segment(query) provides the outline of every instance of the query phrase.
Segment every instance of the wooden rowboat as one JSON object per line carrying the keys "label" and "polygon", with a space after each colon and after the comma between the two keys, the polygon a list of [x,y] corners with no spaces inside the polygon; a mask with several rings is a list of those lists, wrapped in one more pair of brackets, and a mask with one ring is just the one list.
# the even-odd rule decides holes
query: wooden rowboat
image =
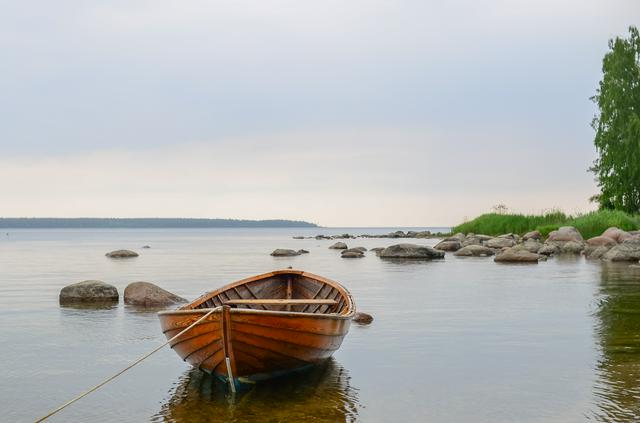
{"label": "wooden rowboat", "polygon": [[206,314],[214,310],[210,315],[171,343],[171,347],[184,360],[194,366],[230,382],[234,386],[239,383],[263,380],[318,363],[330,357],[340,346],[349,329],[351,319],[355,311],[355,305],[348,291],[338,283],[329,279],[298,270],[286,270],[275,271],[241,280],[205,294],[192,302],[173,311],[164,311],[159,313],[162,331],[169,340]]}

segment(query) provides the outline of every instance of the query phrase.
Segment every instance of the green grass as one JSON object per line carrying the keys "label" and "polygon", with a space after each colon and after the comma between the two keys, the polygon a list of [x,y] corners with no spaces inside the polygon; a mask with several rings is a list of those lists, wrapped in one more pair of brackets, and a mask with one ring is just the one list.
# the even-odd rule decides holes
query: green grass
{"label": "green grass", "polygon": [[516,233],[521,235],[529,231],[537,229],[546,237],[550,232],[561,226],[573,226],[580,231],[585,239],[600,235],[608,228],[614,226],[627,231],[640,229],[640,215],[633,216],[621,211],[603,210],[574,216],[566,215],[559,211],[555,211],[540,215],[504,214],[488,213],[452,228],[453,233],[461,232],[466,233],[472,232],[477,234],[498,235],[509,233]]}

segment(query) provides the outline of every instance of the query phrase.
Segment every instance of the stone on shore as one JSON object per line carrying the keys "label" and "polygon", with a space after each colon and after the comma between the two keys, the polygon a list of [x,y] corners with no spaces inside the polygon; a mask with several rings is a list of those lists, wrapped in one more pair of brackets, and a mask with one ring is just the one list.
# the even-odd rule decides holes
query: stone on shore
{"label": "stone on shore", "polygon": [[563,254],[579,254],[583,251],[585,247],[583,242],[569,241],[565,243],[560,247]]}
{"label": "stone on shore", "polygon": [[538,230],[534,230],[527,233],[523,236],[523,241],[532,240],[538,240],[538,241],[542,239],[542,235],[541,234]]}
{"label": "stone on shore", "polygon": [[586,242],[588,246],[599,246],[612,247],[618,244],[618,243],[614,238],[604,235],[599,236],[593,237],[587,240]]}
{"label": "stone on shore", "polygon": [[141,281],[131,283],[124,289],[124,304],[148,307],[158,307],[171,305],[173,304],[187,302],[187,300],[161,288],[153,283]]}
{"label": "stone on shore", "polygon": [[269,255],[276,257],[283,257],[296,256],[302,254],[298,251],[290,249],[276,249]]}
{"label": "stone on shore", "polygon": [[431,247],[404,243],[390,246],[384,249],[379,256],[382,258],[414,259],[437,259],[444,258],[445,253],[442,251],[438,251]]}
{"label": "stone on shore", "polygon": [[583,252],[587,259],[600,259],[613,247],[604,245],[600,246],[593,246],[587,245]]}
{"label": "stone on shore", "polygon": [[539,259],[540,258],[538,254],[532,253],[524,249],[513,248],[509,248],[496,256],[494,259],[495,262],[504,263],[538,263]]}
{"label": "stone on shore", "polygon": [[538,254],[541,255],[549,256],[553,255],[558,254],[562,251],[559,245],[554,243],[546,243],[538,250]]}
{"label": "stone on shore", "polygon": [[613,247],[603,256],[603,259],[609,261],[633,261],[637,262],[640,258],[640,238],[633,237],[624,241],[620,244]]}
{"label": "stone on shore", "polygon": [[130,250],[126,250],[122,249],[123,250],[117,250],[106,253],[105,255],[110,258],[126,258],[139,257],[138,253],[135,252]]}
{"label": "stone on shore", "polygon": [[459,250],[462,246],[460,241],[456,239],[454,240],[444,240],[440,242],[434,247],[436,250],[445,251],[449,251],[451,252]]}
{"label": "stone on shore", "polygon": [[628,239],[633,238],[633,235],[616,227],[611,227],[603,232],[602,236],[608,237],[612,239],[618,243],[621,243]]}
{"label": "stone on shore", "polygon": [[346,249],[348,248],[346,244],[343,242],[337,242],[327,248],[332,249]]}
{"label": "stone on shore", "polygon": [[371,324],[374,319],[372,318],[374,317],[369,314],[361,312],[356,312],[352,318],[352,322],[362,325],[366,325]]}
{"label": "stone on shore", "polygon": [[505,248],[509,248],[515,245],[515,241],[512,239],[508,237],[497,237],[487,240],[484,245],[490,248],[494,248],[498,249]]}
{"label": "stone on shore", "polygon": [[468,245],[463,247],[454,253],[454,256],[467,257],[486,257],[490,256],[495,255],[495,250],[485,246],[479,245]]}
{"label": "stone on shore", "polygon": [[550,241],[558,241],[565,242],[572,241],[580,243],[584,241],[583,237],[577,229],[571,226],[563,226],[557,230],[550,233],[547,240]]}
{"label": "stone on shore", "polygon": [[106,283],[101,281],[93,280],[87,280],[66,286],[60,291],[59,300],[60,304],[79,303],[109,303],[118,302],[119,298],[118,292],[115,286]]}

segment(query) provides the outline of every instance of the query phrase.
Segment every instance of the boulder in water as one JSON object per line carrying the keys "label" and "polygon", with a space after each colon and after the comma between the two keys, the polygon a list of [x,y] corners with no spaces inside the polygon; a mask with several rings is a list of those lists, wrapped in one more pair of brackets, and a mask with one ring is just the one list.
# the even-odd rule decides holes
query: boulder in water
{"label": "boulder in water", "polygon": [[276,249],[269,255],[276,257],[287,257],[300,255],[301,253],[302,252],[290,249]]}
{"label": "boulder in water", "polygon": [[495,256],[494,260],[495,262],[504,263],[538,263],[539,259],[539,255],[528,251],[524,249],[510,248]]}
{"label": "boulder in water", "polygon": [[346,249],[348,248],[346,244],[343,242],[337,242],[327,248],[332,249]]}
{"label": "boulder in water", "polygon": [[129,284],[124,291],[124,304],[148,307],[156,307],[165,306],[178,303],[187,302],[187,300],[161,288],[153,283],[140,281]]}
{"label": "boulder in water", "polygon": [[468,257],[486,257],[491,256],[495,254],[495,250],[485,246],[472,244],[473,245],[468,245],[455,252],[453,256]]}
{"label": "boulder in water", "polygon": [[358,324],[362,325],[366,325],[371,324],[374,319],[372,318],[374,317],[369,314],[361,312],[356,312],[352,318],[352,321]]}
{"label": "boulder in water", "polygon": [[386,248],[378,255],[382,258],[414,259],[435,259],[444,258],[445,252],[436,250],[434,248],[426,246],[422,246],[414,244],[396,244]]}
{"label": "boulder in water", "polygon": [[119,299],[119,295],[115,286],[96,280],[88,280],[69,285],[60,290],[59,299],[60,304],[85,303],[117,303]]}
{"label": "boulder in water", "polygon": [[137,257],[140,255],[139,254],[133,251],[129,250],[121,249],[123,250],[117,250],[106,253],[105,255],[110,258],[130,258]]}

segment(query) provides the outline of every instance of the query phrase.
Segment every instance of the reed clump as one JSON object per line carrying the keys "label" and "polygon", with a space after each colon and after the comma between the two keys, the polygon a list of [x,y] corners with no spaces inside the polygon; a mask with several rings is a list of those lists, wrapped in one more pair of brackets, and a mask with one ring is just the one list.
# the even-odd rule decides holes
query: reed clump
{"label": "reed clump", "polygon": [[509,233],[523,234],[530,231],[538,230],[546,237],[552,231],[557,229],[561,226],[572,226],[579,230],[585,239],[600,235],[609,227],[616,227],[628,231],[640,229],[640,215],[631,215],[622,211],[612,210],[601,210],[582,214],[568,215],[556,209],[539,215],[509,214],[489,213],[481,215],[470,221],[463,223],[452,228],[452,232],[473,233],[491,235],[499,235]]}

